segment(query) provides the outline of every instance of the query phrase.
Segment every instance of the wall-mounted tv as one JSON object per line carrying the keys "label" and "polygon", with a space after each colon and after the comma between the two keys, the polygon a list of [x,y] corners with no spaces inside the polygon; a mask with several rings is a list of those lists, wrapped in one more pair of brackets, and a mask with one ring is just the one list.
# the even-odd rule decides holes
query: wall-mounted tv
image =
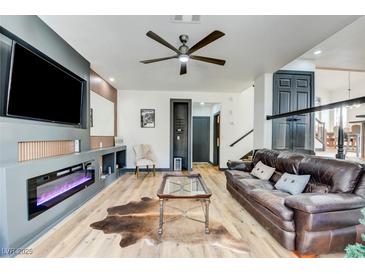
{"label": "wall-mounted tv", "polygon": [[12,117],[76,125],[81,125],[82,119],[82,109],[85,86],[85,81],[47,57],[43,57],[18,43],[14,42],[12,49],[12,54],[8,90],[7,98],[6,115]]}

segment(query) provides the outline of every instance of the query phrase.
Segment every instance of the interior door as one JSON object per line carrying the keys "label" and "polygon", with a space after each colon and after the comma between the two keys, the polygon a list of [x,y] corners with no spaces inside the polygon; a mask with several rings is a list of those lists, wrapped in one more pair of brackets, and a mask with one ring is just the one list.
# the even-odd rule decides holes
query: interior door
{"label": "interior door", "polygon": [[209,162],[210,142],[210,118],[209,116],[207,117],[193,117],[193,162]]}
{"label": "interior door", "polygon": [[220,113],[218,113],[214,115],[214,128],[213,147],[213,164],[215,165],[219,165],[220,153]]}
{"label": "interior door", "polygon": [[[312,72],[280,71],[274,74],[273,103],[273,114],[279,114],[302,109],[312,107],[314,102],[313,80],[314,76]],[[272,143],[273,149],[282,150],[314,150],[314,118],[313,114],[303,114],[305,115],[300,115],[273,120],[273,136]]]}

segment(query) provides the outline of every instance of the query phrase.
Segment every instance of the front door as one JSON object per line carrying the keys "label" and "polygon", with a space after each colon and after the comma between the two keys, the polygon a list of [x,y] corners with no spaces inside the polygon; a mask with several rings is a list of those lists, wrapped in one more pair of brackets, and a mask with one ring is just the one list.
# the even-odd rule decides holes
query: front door
{"label": "front door", "polygon": [[193,117],[193,162],[209,162],[210,142],[210,117]]}
{"label": "front door", "polygon": [[[278,72],[274,74],[273,83],[273,115],[312,107],[314,103],[314,76],[313,72],[278,71]],[[273,149],[282,150],[309,150],[314,151],[314,121],[313,114],[304,114],[278,119],[274,119],[272,124],[273,128],[273,134],[272,145]]]}

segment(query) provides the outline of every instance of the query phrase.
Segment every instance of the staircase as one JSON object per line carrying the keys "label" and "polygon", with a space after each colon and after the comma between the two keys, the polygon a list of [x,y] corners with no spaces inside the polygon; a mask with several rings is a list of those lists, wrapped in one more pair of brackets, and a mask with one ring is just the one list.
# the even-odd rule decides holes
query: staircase
{"label": "staircase", "polygon": [[[243,135],[231,144],[230,147],[233,147],[243,140],[252,133],[253,133],[253,129],[249,131]],[[243,160],[252,160],[253,152],[253,150],[251,150],[248,152],[239,159]]]}
{"label": "staircase", "polygon": [[251,161],[253,156],[253,150],[250,151],[244,155],[244,156],[239,159],[243,160],[247,160]]}
{"label": "staircase", "polygon": [[320,151],[325,151],[326,149],[326,133],[325,122],[320,121],[318,118],[315,118],[315,150]]}

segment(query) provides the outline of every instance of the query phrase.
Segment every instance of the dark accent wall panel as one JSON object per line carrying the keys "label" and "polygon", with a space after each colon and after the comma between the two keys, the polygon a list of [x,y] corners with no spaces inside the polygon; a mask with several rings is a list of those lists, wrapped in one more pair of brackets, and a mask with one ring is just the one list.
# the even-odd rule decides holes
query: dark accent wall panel
{"label": "dark accent wall panel", "polygon": [[114,136],[91,136],[90,144],[92,149],[99,148],[99,143],[101,142],[103,143],[103,147],[107,147],[114,146],[114,138],[117,134],[117,89],[112,86],[93,70],[90,70],[90,90],[91,90],[101,96],[110,101],[114,103]]}
{"label": "dark accent wall panel", "polygon": [[[0,134],[0,163],[18,162],[18,142],[40,141],[81,140],[81,151],[90,150],[89,114],[89,97],[90,63],[84,58],[63,39],[37,16],[6,16],[0,15],[0,26],[4,31],[6,35],[11,34],[10,42],[13,39],[19,39],[31,47],[41,52],[64,67],[76,74],[87,82],[83,111],[83,123],[82,128],[78,127],[47,122],[43,122],[12,118],[0,116],[0,132],[5,134]],[[7,63],[4,57],[8,56],[9,41],[4,34],[0,38],[1,42],[0,55],[2,59],[0,71],[8,70],[8,67],[3,67]],[[6,86],[3,81],[5,76],[1,73],[2,79],[0,100],[4,100],[3,96],[6,91]]]}

